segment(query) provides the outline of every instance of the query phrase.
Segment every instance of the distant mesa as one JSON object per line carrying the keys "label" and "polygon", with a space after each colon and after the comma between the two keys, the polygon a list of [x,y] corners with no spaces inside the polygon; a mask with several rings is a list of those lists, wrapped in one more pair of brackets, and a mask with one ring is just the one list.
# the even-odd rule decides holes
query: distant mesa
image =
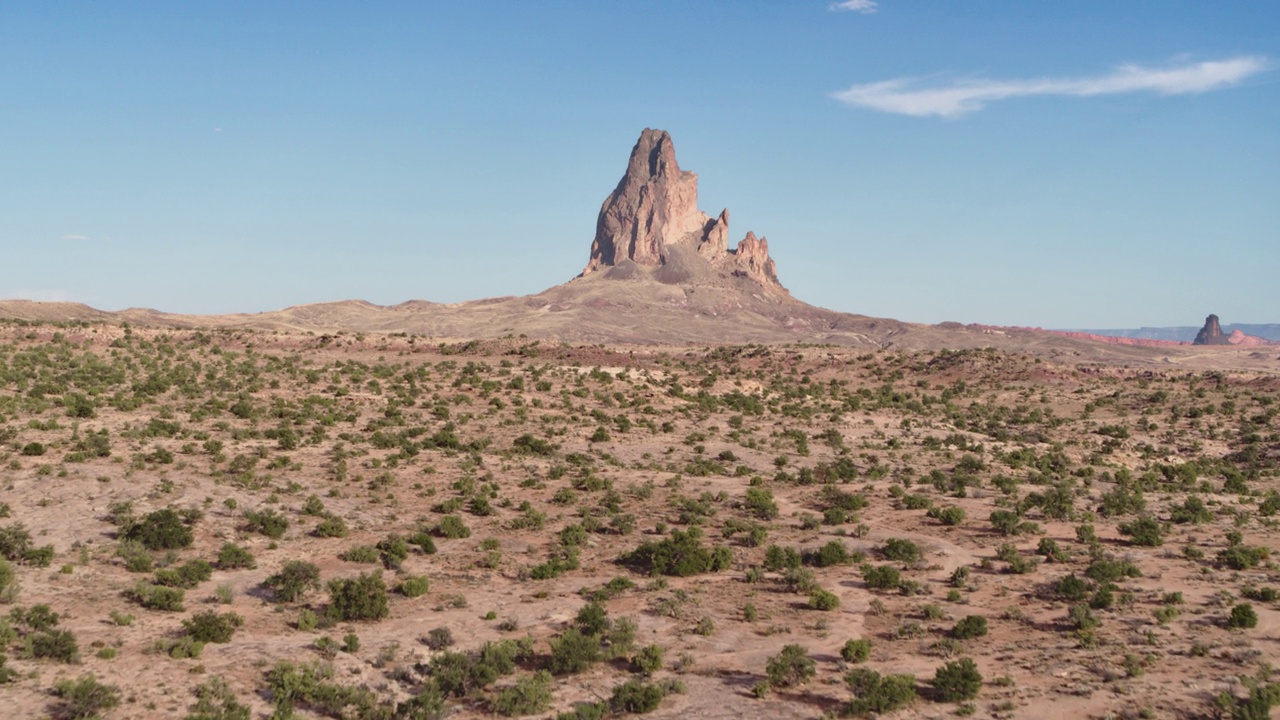
{"label": "distant mesa", "polygon": [[601,207],[589,261],[581,276],[604,271],[606,277],[623,280],[649,278],[668,284],[696,283],[725,278],[742,278],[758,285],[767,292],[788,294],[778,279],[776,265],[769,256],[767,240],[749,231],[733,250],[728,245],[729,214],[726,208],[714,219],[697,208],[697,174],[679,168],[671,136],[665,131],[645,128],[632,150],[625,174]]}

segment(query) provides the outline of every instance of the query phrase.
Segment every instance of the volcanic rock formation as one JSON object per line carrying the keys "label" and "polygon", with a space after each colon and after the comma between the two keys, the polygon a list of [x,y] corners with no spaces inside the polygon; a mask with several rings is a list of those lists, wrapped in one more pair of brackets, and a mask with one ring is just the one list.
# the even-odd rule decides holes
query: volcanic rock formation
{"label": "volcanic rock formation", "polygon": [[1227,345],[1231,344],[1227,336],[1223,333],[1219,323],[1219,317],[1215,314],[1211,314],[1207,316],[1204,326],[1198,333],[1193,341],[1193,345]]}
{"label": "volcanic rock formation", "polygon": [[769,292],[788,293],[778,281],[775,263],[769,256],[767,240],[748,232],[733,250],[728,247],[728,210],[724,210],[714,219],[697,209],[697,174],[679,169],[670,135],[665,131],[646,128],[633,148],[625,175],[602,206],[588,264],[582,276],[606,269],[608,278],[629,279],[644,275],[672,285],[725,276],[749,279]]}

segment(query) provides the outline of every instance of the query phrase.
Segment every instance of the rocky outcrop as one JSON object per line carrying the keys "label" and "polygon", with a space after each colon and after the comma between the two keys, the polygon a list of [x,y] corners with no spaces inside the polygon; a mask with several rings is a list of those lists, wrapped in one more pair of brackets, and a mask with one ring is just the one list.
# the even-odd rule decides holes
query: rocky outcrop
{"label": "rocky outcrop", "polygon": [[602,205],[588,263],[581,275],[609,269],[607,277],[614,279],[648,277],[669,283],[690,283],[725,278],[745,278],[772,292],[787,293],[778,280],[776,266],[769,256],[767,240],[748,232],[735,248],[729,248],[729,215],[727,209],[714,219],[697,209],[697,174],[679,169],[670,135],[664,131],[645,128],[633,149],[625,175]]}
{"label": "rocky outcrop", "polygon": [[1207,316],[1205,323],[1193,341],[1193,345],[1227,345],[1231,344],[1227,336],[1225,336],[1221,329],[1218,316],[1214,313]]}

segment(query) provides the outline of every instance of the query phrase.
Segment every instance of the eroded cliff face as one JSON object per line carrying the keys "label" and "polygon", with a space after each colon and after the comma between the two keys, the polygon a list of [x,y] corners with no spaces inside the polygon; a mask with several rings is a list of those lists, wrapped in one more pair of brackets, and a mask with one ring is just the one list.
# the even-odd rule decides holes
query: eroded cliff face
{"label": "eroded cliff face", "polygon": [[[682,282],[704,276],[706,270],[719,275],[747,278],[770,291],[787,293],[778,280],[776,266],[768,254],[768,241],[749,232],[733,249],[729,248],[729,215],[726,209],[714,219],[697,209],[697,174],[680,169],[670,135],[664,131],[645,128],[631,153],[626,172],[615,189],[603,203],[584,276],[604,269],[624,267],[631,263],[642,268],[663,269],[670,264],[680,264],[654,276],[659,279],[676,277]],[[635,277],[634,270],[628,268],[616,277]],[[690,263],[703,263],[706,267],[690,267]]]}

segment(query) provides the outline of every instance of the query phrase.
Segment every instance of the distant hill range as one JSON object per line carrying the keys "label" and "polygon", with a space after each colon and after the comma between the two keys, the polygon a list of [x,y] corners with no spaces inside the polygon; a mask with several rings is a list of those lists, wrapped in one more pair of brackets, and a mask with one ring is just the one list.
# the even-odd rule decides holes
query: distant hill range
{"label": "distant hill range", "polygon": [[[1177,327],[1143,327],[1135,329],[1073,329],[1068,331],[1095,335],[1146,340],[1152,340],[1191,343],[1202,328],[1197,326],[1179,326]],[[1260,324],[1233,323],[1221,325],[1223,332],[1229,334],[1238,330],[1246,335],[1263,338],[1275,342],[1280,342],[1280,323]]]}

